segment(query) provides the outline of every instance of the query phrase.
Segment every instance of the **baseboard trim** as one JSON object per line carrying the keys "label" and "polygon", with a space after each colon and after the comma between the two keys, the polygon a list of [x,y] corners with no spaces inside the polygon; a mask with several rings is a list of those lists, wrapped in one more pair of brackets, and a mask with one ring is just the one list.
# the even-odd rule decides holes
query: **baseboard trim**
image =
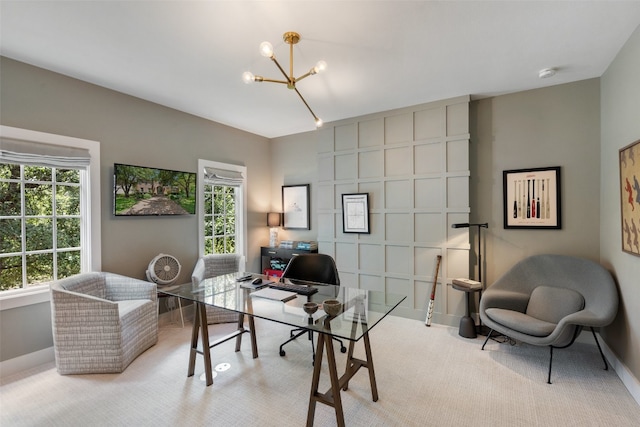
{"label": "baseboard trim", "polygon": [[0,362],[0,378],[4,378],[19,372],[33,368],[40,365],[54,361],[55,359],[54,347],[50,347],[38,351]]}
{"label": "baseboard trim", "polygon": [[601,334],[597,333],[602,350],[611,367],[616,373],[635,401],[640,405],[640,382],[625,365],[615,354],[600,335]]}

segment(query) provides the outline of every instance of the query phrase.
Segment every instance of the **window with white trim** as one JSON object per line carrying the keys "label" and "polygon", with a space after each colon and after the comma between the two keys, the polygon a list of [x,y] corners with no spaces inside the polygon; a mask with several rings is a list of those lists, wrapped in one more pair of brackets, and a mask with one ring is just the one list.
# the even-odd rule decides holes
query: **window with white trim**
{"label": "window with white trim", "polygon": [[198,164],[198,178],[199,248],[200,256],[212,254],[235,253],[244,254],[246,230],[245,220],[246,216],[246,193],[245,189],[246,181],[246,167],[224,163],[208,161],[199,159]]}
{"label": "window with white trim", "polygon": [[99,169],[99,146],[97,142],[53,135],[2,126],[0,136],[0,291],[32,289],[51,281],[100,267],[100,251],[94,252],[95,244],[100,242],[99,233],[100,214],[92,214],[92,206],[97,204],[90,199],[92,185],[99,185],[99,172],[92,173],[92,167]]}

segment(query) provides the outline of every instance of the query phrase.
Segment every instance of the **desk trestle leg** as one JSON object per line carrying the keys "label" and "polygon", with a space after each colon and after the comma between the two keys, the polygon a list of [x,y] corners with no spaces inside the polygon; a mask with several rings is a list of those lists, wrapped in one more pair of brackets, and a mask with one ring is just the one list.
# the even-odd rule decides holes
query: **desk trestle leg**
{"label": "desk trestle leg", "polygon": [[[350,341],[345,372],[342,376],[338,379],[335,355],[333,347],[332,335],[320,333],[318,335],[317,348],[312,381],[306,427],[313,427],[316,404],[318,402],[333,407],[335,411],[337,424],[340,427],[345,426],[342,403],[340,393],[340,389],[347,390],[349,381],[362,366],[369,371],[369,376],[372,393],[372,398],[374,402],[378,400],[378,395],[369,337],[368,332],[365,332],[363,338],[366,360],[357,359],[353,357],[355,342]],[[326,348],[327,354],[327,362],[331,384],[331,388],[325,393],[318,392],[319,383],[322,360]]]}

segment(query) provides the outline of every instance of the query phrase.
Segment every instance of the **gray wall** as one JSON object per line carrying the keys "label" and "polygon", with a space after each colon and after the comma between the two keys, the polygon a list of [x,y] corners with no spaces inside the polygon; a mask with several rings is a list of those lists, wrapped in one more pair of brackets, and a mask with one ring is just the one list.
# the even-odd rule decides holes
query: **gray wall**
{"label": "gray wall", "polygon": [[600,207],[601,211],[600,232],[601,239],[600,254],[602,263],[614,272],[619,287],[621,302],[619,313],[612,326],[603,331],[606,341],[635,377],[637,385],[640,377],[640,258],[621,251],[620,187],[619,150],[629,144],[640,139],[640,26],[624,46],[601,79],[601,168]]}
{"label": "gray wall", "polygon": [[[2,125],[99,141],[101,157],[102,270],[144,279],[149,261],[160,252],[176,255],[182,265],[180,282],[188,282],[198,256],[196,216],[117,218],[112,215],[113,164],[117,162],[195,172],[198,158],[248,166],[248,235],[249,249],[247,269],[259,270],[259,245],[268,243],[268,230],[265,217],[270,205],[269,141],[265,138],[219,124],[5,58],[0,58],[1,92],[0,105]],[[3,350],[0,361],[26,354],[23,349],[44,349],[52,345],[49,323],[41,326],[48,329],[48,334],[31,334],[28,330],[16,329],[17,335],[2,333],[0,346]],[[41,318],[49,316],[46,303],[33,306],[0,311],[0,324],[15,329],[14,319],[22,317]],[[7,341],[11,336],[21,336],[38,342],[26,344]],[[212,102],[222,102],[212,95]]]}
{"label": "gray wall", "polygon": [[[486,246],[484,260],[487,283],[492,283],[511,266],[526,256],[542,253],[570,254],[599,261],[599,203],[600,137],[599,82],[597,78],[574,83],[527,91],[471,102],[471,222],[489,222],[489,227],[484,234]],[[503,170],[549,166],[561,166],[562,230],[503,229]]]}

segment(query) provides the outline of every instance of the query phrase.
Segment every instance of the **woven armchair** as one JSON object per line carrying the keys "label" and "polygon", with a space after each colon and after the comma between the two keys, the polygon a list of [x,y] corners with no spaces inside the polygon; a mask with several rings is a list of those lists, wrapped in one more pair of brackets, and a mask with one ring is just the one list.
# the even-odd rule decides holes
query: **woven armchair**
{"label": "woven armchair", "polygon": [[61,374],[116,373],[123,371],[134,359],[158,341],[158,318],[156,284],[111,273],[101,272],[93,272],[80,274],[53,282],[50,287],[54,346],[57,370]]}
{"label": "woven armchair", "polygon": [[[201,257],[197,262],[192,273],[192,283],[193,287],[198,287],[201,280],[226,274],[238,272],[240,268],[241,255],[237,254],[214,254]],[[208,324],[238,322],[238,313],[233,311],[207,305],[206,307]]]}

